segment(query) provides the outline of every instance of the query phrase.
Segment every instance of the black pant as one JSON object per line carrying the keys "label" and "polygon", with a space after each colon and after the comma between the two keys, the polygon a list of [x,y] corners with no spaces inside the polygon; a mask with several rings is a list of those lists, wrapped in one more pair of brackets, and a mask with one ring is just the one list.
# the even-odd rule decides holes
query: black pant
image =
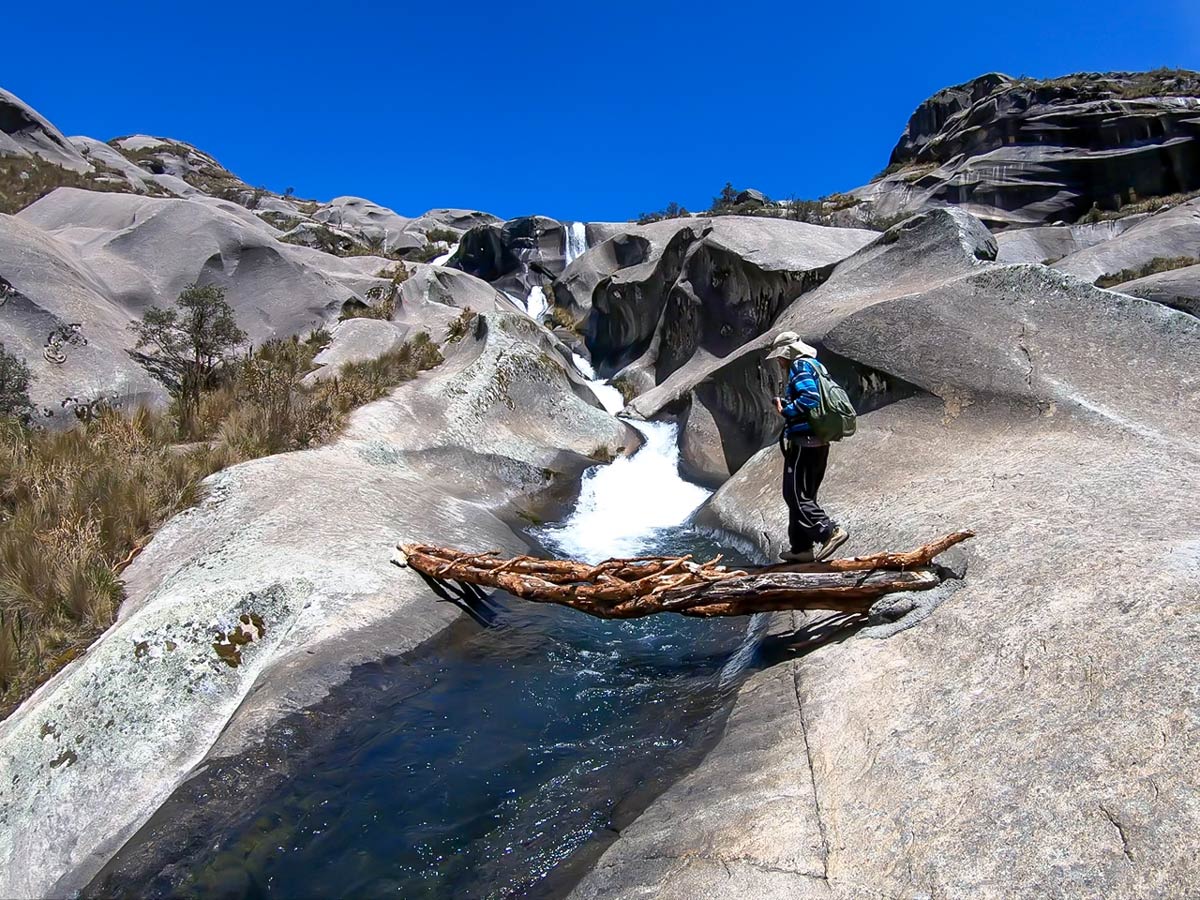
{"label": "black pant", "polygon": [[788,534],[792,551],[802,551],[811,549],[815,543],[827,538],[833,526],[831,521],[817,501],[817,494],[825,473],[830,446],[803,446],[796,442],[784,440],[784,464],[783,495],[789,510]]}

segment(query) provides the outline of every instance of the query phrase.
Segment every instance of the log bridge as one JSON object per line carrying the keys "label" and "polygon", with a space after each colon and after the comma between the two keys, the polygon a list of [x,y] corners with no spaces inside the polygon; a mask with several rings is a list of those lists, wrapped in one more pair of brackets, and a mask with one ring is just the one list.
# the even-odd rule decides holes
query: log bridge
{"label": "log bridge", "polygon": [[732,568],[720,565],[721,555],[702,563],[690,556],[611,559],[598,564],[523,556],[504,558],[496,551],[476,553],[416,543],[399,544],[393,562],[417,571],[444,596],[452,581],[459,587],[451,593],[461,600],[482,598],[482,588],[498,588],[526,600],[564,605],[604,619],[627,619],[668,612],[697,617],[736,616],[784,610],[822,610],[864,614],[879,598],[890,593],[931,589],[941,583],[946,573],[933,562],[937,555],[973,536],[971,531],[956,531],[911,551],[828,560],[818,563]]}

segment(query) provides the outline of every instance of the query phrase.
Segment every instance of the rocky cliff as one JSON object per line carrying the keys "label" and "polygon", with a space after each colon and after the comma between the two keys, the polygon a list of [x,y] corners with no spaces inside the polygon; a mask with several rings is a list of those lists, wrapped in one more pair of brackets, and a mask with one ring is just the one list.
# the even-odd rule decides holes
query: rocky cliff
{"label": "rocky cliff", "polygon": [[1147,73],[1080,74],[1045,81],[991,73],[939,92],[918,107],[893,151],[886,171],[877,181],[849,193],[875,216],[890,217],[948,204],[963,208],[991,225],[1010,226],[1073,222],[1091,210],[1112,211],[1200,189],[1200,75],[1190,71],[1163,70]]}

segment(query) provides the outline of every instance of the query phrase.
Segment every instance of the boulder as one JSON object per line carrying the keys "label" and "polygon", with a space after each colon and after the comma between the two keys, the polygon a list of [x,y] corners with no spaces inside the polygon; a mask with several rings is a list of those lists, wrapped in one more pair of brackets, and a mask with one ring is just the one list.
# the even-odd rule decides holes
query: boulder
{"label": "boulder", "polygon": [[188,283],[197,282],[220,285],[253,344],[275,336],[297,333],[331,320],[348,300],[362,298],[314,266],[314,257],[278,241],[272,228],[245,209],[233,203],[208,199],[167,199],[60,188],[22,211],[17,218],[39,228],[67,246],[87,268],[110,301],[126,311],[130,319],[138,317],[150,306],[170,304]]}
{"label": "boulder", "polygon": [[1135,270],[1159,258],[1185,257],[1200,260],[1200,198],[1145,218],[1111,239],[1074,253],[1053,264],[1054,268],[1093,282],[1098,278]]}
{"label": "boulder", "polygon": [[473,227],[462,235],[457,249],[447,262],[447,266],[459,269],[484,280],[512,296],[516,302],[523,302],[534,287],[541,287],[560,275],[565,267],[566,233],[564,226],[555,220],[539,215]]}
{"label": "boulder", "polygon": [[432,229],[449,230],[461,234],[473,228],[502,223],[500,219],[488,213],[479,211],[448,208],[430,209],[421,215],[410,220],[406,226],[407,231],[424,235]]}
{"label": "boulder", "polygon": [[766,195],[762,192],[755,189],[744,189],[737,194],[734,201],[736,205],[765,206],[769,201]]}
{"label": "boulder", "polygon": [[412,220],[399,215],[393,211],[363,198],[345,196],[336,198],[314,212],[312,218],[317,222],[336,227],[357,237],[365,243],[374,243],[387,252],[398,253],[422,248],[426,242],[423,235],[406,232],[406,227]]}
{"label": "boulder", "polygon": [[550,492],[569,489],[598,447],[615,456],[634,439],[628,427],[580,399],[548,334],[521,315],[490,312],[469,337],[447,347],[447,362],[354,414],[346,434],[331,446],[255,460],[218,473],[206,482],[207,499],[167,523],[125,573],[128,596],[117,624],[0,725],[0,895],[59,896],[76,892],[208,754],[219,736],[221,754],[234,754],[285,715],[318,699],[357,664],[406,651],[450,623],[457,610],[434,602],[419,576],[389,564],[390,549],[400,539],[417,538],[521,552],[525,543],[503,523]]}
{"label": "boulder", "polygon": [[1144,214],[1098,222],[1073,225],[1051,225],[1009,229],[1000,232],[995,235],[998,246],[997,261],[1005,263],[1037,263],[1050,265],[1074,253],[1094,246],[1116,237],[1148,217]]}
{"label": "boulder", "polygon": [[36,406],[37,419],[48,424],[74,422],[76,411],[85,416],[93,404],[111,402],[121,405],[157,405],[165,402],[166,390],[129,356],[134,341],[128,327],[133,316],[127,308],[111,299],[105,284],[77,255],[74,247],[17,217],[0,215],[0,330],[6,350],[24,359],[33,375],[29,394]]}
{"label": "boulder", "polygon": [[[185,142],[146,135],[133,135],[109,141],[109,145],[171,193],[180,196],[190,196],[195,192],[230,200],[247,207],[254,206],[266,192],[263,188],[252,188],[223,166],[211,155]],[[187,185],[192,191],[185,190],[181,185]]]}
{"label": "boulder", "polygon": [[[779,330],[795,330],[823,350],[822,357],[834,377],[846,387],[857,409],[865,412],[910,394],[916,389],[902,374],[863,359],[851,358],[827,339],[827,331],[843,318],[861,311],[867,314],[883,301],[896,300],[982,269],[997,253],[995,240],[978,220],[958,210],[939,210],[916,216],[896,226],[832,268],[827,280],[782,309],[763,332],[724,356],[700,353],[629,405],[632,413],[648,418],[676,412],[694,389],[714,417],[730,472],[735,471],[760,449],[776,440],[781,426],[771,398],[782,391],[782,372],[774,365],[764,365],[765,349]],[[889,344],[885,332],[877,336],[884,349]]]}
{"label": "boulder", "polygon": [[1193,265],[1133,280],[1116,285],[1112,290],[1158,303],[1184,311],[1196,316],[1200,316],[1200,265]]}
{"label": "boulder", "polygon": [[402,345],[409,329],[392,322],[377,319],[353,318],[339,323],[332,328],[330,343],[314,357],[313,362],[318,368],[304,378],[307,383],[336,376],[340,367],[346,363],[367,361],[378,358]]}
{"label": "boulder", "polygon": [[680,473],[689,480],[710,487],[716,487],[728,479],[731,473],[726,457],[720,431],[715,419],[700,397],[693,393],[681,414],[679,431]]}
{"label": "boulder", "polygon": [[182,197],[197,192],[184,184],[189,189],[182,191],[169,191],[156,181],[153,176],[132,162],[110,145],[88,137],[79,136],[70,138],[70,142],[87,161],[91,165],[99,164],[120,176],[133,191],[140,193],[171,193]]}
{"label": "boulder", "polygon": [[[598,373],[612,373],[633,362],[641,369],[652,369],[655,383],[659,383],[699,353],[722,357],[762,332],[786,303],[822,280],[836,263],[877,237],[873,231],[828,228],[775,218],[726,216],[709,219],[678,219],[635,227],[588,251],[563,278],[561,291],[569,292],[577,309],[591,308],[586,325],[586,340]],[[583,294],[595,275],[604,272],[587,298]]]}

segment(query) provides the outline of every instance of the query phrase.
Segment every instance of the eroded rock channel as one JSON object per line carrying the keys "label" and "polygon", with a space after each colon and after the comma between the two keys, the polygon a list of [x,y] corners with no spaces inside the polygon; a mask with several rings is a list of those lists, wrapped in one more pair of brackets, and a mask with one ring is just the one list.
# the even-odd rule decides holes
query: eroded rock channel
{"label": "eroded rock channel", "polygon": [[[406,655],[359,667],[321,703],[284,721],[264,744],[237,756],[217,759],[181,786],[89,885],[83,896],[325,896],[484,897],[562,895],[648,802],[694,765],[717,737],[758,638],[759,622],[733,620],[716,623],[661,617],[622,623],[597,620],[563,608],[537,606],[497,594],[453,627]],[[588,473],[575,509],[561,522],[535,529],[530,537],[546,550],[602,558],[614,552],[730,553],[681,522],[708,492],[678,479],[674,425],[641,425],[647,441],[637,455]],[[632,518],[623,514],[636,493],[658,516]]]}

